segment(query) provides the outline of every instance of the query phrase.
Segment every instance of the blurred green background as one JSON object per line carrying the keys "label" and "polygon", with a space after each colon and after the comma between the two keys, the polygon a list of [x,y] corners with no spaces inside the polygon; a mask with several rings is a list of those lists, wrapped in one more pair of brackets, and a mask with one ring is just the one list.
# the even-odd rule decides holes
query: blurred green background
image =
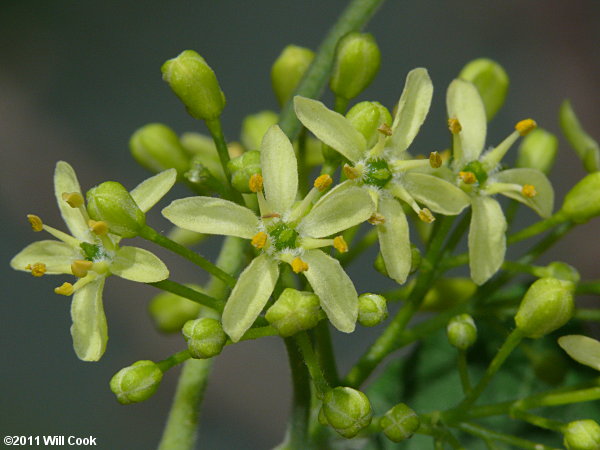
{"label": "blurred green background", "polygon": [[[57,435],[96,436],[100,448],[152,449],[159,439],[176,382],[176,371],[169,372],[156,396],[143,404],[124,407],[116,403],[107,383],[115,371],[139,359],[161,359],[184,346],[180,336],[164,337],[155,332],[144,310],[155,289],[111,278],[103,296],[111,333],[107,353],[99,363],[80,363],[71,349],[69,299],[51,293],[60,280],[54,276],[36,279],[8,268],[9,258],[36,238],[24,217],[28,212],[40,215],[48,224],[64,228],[53,199],[52,175],[55,162],[61,158],[75,166],[84,190],[104,180],[118,180],[130,189],[148,175],[129,157],[128,138],[135,129],[149,122],[164,122],[179,132],[205,129],[190,118],[161,78],[160,65],[188,47],[201,53],[216,72],[228,101],[222,120],[229,140],[237,140],[242,117],[260,110],[278,108],[268,79],[271,64],[285,45],[292,43],[315,49],[347,1],[274,1],[183,1],[145,0],[99,1],[1,0],[0,5],[0,181],[3,224],[0,327],[2,349],[0,429],[3,435]],[[569,97],[589,133],[600,140],[600,3],[595,0],[494,1],[388,0],[366,29],[378,40],[383,57],[380,74],[359,100],[377,100],[391,108],[401,93],[407,71],[420,65],[429,69],[435,88],[432,110],[412,149],[417,152],[445,148],[448,138],[445,126],[445,88],[468,60],[485,55],[502,63],[512,79],[506,105],[490,125],[488,144],[495,144],[507,135],[516,121],[531,116],[545,129],[558,133],[557,112],[562,99]],[[275,446],[283,436],[290,398],[289,377],[283,345],[275,338],[229,346],[215,364],[204,406],[199,449],[261,449]],[[599,278],[598,218],[582,227],[562,242],[546,258],[547,262],[559,258],[576,266],[585,278]],[[555,183],[558,205],[567,189],[585,174],[563,138],[551,179]],[[378,329],[349,336],[335,335],[344,371],[377,334]],[[390,287],[390,283],[370,270],[371,257],[354,265],[350,271],[360,291]],[[176,258],[164,256],[177,280],[203,282],[207,277]],[[156,210],[149,221],[159,230],[169,228]],[[202,252],[213,257],[220,240],[202,246]],[[169,198],[188,194],[178,189]],[[525,211],[520,220],[535,218]]]}

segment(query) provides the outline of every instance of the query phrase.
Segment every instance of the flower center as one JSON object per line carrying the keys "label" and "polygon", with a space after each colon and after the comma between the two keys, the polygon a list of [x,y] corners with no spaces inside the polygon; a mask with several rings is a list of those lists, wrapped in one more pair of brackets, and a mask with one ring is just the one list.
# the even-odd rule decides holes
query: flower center
{"label": "flower center", "polygon": [[362,180],[364,184],[373,185],[382,188],[392,179],[392,175],[387,162],[383,159],[370,159],[365,162]]}
{"label": "flower center", "polygon": [[85,260],[95,262],[105,259],[109,257],[105,250],[102,246],[96,244],[92,244],[85,242],[81,242],[80,247],[82,250],[84,257],[85,255]]}
{"label": "flower center", "polygon": [[470,162],[461,169],[460,174],[464,173],[465,175],[464,177],[461,175],[463,179],[467,176],[466,174],[471,173],[480,185],[484,184],[487,179],[488,179],[488,175],[481,162],[476,160]]}
{"label": "flower center", "polygon": [[292,249],[297,247],[297,239],[299,235],[295,230],[287,224],[280,222],[268,229],[268,233],[271,239],[271,243],[277,251],[280,251],[287,248],[292,248]]}

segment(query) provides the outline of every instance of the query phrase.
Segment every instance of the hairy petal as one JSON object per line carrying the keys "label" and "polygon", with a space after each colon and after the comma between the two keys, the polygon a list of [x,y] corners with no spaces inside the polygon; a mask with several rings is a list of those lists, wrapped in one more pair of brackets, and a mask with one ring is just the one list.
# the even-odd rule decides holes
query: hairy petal
{"label": "hairy petal", "polygon": [[409,172],[404,175],[405,187],[412,197],[419,202],[424,204],[434,212],[446,215],[457,215],[466,207],[470,204],[470,197],[462,190],[455,185],[441,178],[429,174],[414,172]]}
{"label": "hairy petal", "polygon": [[580,363],[588,366],[600,371],[600,341],[581,335],[567,335],[559,338],[558,343],[569,356]]}
{"label": "hairy petal", "polygon": [[298,179],[297,162],[293,147],[286,135],[281,130],[277,125],[272,125],[264,136],[262,141],[260,155],[260,161],[264,183],[265,196],[270,207],[276,212],[283,213],[289,210],[295,201],[298,187]]}
{"label": "hairy petal", "polygon": [[528,168],[516,168],[506,170],[500,172],[494,177],[496,181],[504,183],[513,183],[521,185],[533,185],[537,194],[533,197],[527,197],[520,193],[508,191],[501,193],[530,207],[542,217],[545,218],[549,217],[552,213],[554,205],[554,193],[552,185],[546,176],[540,171]]}
{"label": "hairy petal", "polygon": [[166,279],[169,275],[169,271],[165,264],[154,254],[144,249],[130,246],[124,246],[119,249],[110,266],[110,272],[115,275],[128,280],[146,283],[156,282]]}
{"label": "hairy petal", "polygon": [[74,294],[71,306],[71,312],[72,322],[71,331],[75,352],[80,359],[86,361],[98,361],[104,353],[108,338],[106,317],[103,309],[102,294],[105,277],[98,277],[97,279],[89,283],[78,290]]}
{"label": "hairy petal", "polygon": [[31,264],[42,263],[47,266],[46,274],[58,274],[60,273],[71,274],[70,263],[76,259],[81,259],[81,254],[75,249],[64,242],[51,240],[43,240],[32,243],[25,248],[15,256],[14,256],[10,262],[11,267],[16,270],[28,271],[27,266]]}
{"label": "hairy petal", "polygon": [[142,211],[146,212],[160,200],[172,187],[176,181],[177,175],[177,171],[172,168],[159,173],[156,175],[145,180],[130,192],[132,197]]}
{"label": "hairy petal", "polygon": [[412,254],[411,252],[408,223],[405,214],[401,205],[395,198],[387,197],[383,197],[379,199],[378,212],[384,216],[385,222],[377,226],[380,248],[387,272],[390,277],[400,284],[404,283],[410,271]]}
{"label": "hairy petal", "polygon": [[93,242],[93,238],[85,219],[78,208],[72,208],[62,197],[63,193],[77,193],[81,194],[81,189],[75,172],[69,164],[63,161],[58,161],[54,173],[54,187],[56,200],[62,216],[72,235],[81,241]]}

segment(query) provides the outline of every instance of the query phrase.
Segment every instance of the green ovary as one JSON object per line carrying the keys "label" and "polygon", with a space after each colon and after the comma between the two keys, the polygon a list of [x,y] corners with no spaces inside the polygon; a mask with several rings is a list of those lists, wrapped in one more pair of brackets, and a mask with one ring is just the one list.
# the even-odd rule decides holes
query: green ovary
{"label": "green ovary", "polygon": [[287,248],[297,248],[297,239],[299,234],[291,227],[284,223],[279,223],[274,226],[267,231],[271,239],[272,244],[277,251],[280,251]]}
{"label": "green ovary", "polygon": [[392,174],[387,163],[384,159],[373,159],[366,161],[362,178],[363,184],[373,185],[382,188],[391,180]]}

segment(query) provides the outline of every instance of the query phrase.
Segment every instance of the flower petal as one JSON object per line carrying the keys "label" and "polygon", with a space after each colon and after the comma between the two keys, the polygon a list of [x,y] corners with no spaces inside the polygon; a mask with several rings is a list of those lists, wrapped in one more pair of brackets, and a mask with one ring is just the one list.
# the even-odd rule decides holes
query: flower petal
{"label": "flower petal", "polygon": [[581,335],[567,335],[559,338],[558,343],[569,356],[580,363],[588,366],[600,371],[600,341]]}
{"label": "flower petal", "polygon": [[168,169],[158,174],[143,181],[136,187],[130,193],[134,200],[142,211],[146,212],[153,206],[171,189],[175,182],[177,177],[177,171],[174,169]]}
{"label": "flower petal", "polygon": [[468,237],[469,261],[471,277],[476,284],[480,285],[493,276],[503,263],[506,247],[506,221],[500,205],[496,200],[490,197],[481,195],[472,197],[472,215]]}
{"label": "flower petal", "polygon": [[334,326],[340,331],[350,333],[354,331],[358,313],[358,297],[352,281],[345,272],[338,261],[319,250],[305,251],[301,258],[310,266],[307,271],[303,272],[316,294],[320,299],[321,306]]}
{"label": "flower petal", "polygon": [[441,178],[429,174],[414,172],[407,172],[403,179],[405,188],[415,200],[426,205],[430,209],[434,212],[446,215],[457,215],[466,207],[470,204],[470,197],[462,190],[455,185]]}
{"label": "flower petal", "polygon": [[298,183],[298,179],[297,162],[293,147],[288,138],[277,125],[272,125],[264,136],[261,144],[260,159],[262,174],[264,181],[264,188],[266,200],[274,212],[284,213],[290,209],[296,198]]}
{"label": "flower petal", "polygon": [[111,273],[125,279],[138,282],[148,283],[160,281],[169,277],[169,271],[165,264],[154,254],[144,249],[130,246],[124,246],[118,250],[110,266]]}
{"label": "flower petal", "polygon": [[11,267],[16,270],[29,271],[26,268],[29,264],[42,263],[47,266],[46,274],[57,274],[64,273],[71,274],[70,263],[76,259],[81,259],[81,254],[75,249],[64,242],[51,240],[41,240],[33,243],[24,248],[21,252],[14,256],[10,262]]}
{"label": "flower petal", "polygon": [[176,200],[162,210],[163,216],[176,225],[185,229],[202,233],[235,236],[250,239],[257,233],[258,219],[252,211],[229,201],[210,197],[189,197]]}
{"label": "flower petal", "polygon": [[541,217],[546,218],[552,214],[554,203],[554,193],[552,185],[546,176],[540,171],[534,169],[524,168],[516,168],[499,172],[494,178],[496,181],[504,183],[513,183],[521,185],[533,185],[537,194],[533,197],[527,197],[519,193],[509,191],[500,193],[506,196],[525,204],[535,210]]}
{"label": "flower petal", "polygon": [[56,199],[63,218],[72,235],[81,241],[94,242],[94,239],[90,231],[86,221],[78,208],[72,208],[62,197],[62,193],[77,193],[81,194],[81,189],[75,173],[72,167],[67,163],[63,161],[59,161],[56,166],[54,176],[54,187]]}
{"label": "flower petal", "polygon": [[485,110],[483,102],[476,88],[472,83],[459,79],[455,79],[451,83],[448,89],[446,97],[448,117],[458,119],[462,128],[459,137],[462,149],[461,162],[465,163],[478,159],[485,145],[487,126],[487,122]]}
{"label": "flower petal", "polygon": [[385,222],[377,226],[378,235],[381,253],[384,260],[386,269],[390,277],[400,284],[404,283],[410,271],[412,254],[411,252],[408,223],[405,214],[401,205],[395,198],[386,197],[382,196],[379,201],[378,212],[384,216]]}
{"label": "flower petal", "polygon": [[308,129],[320,140],[337,151],[352,162],[355,162],[362,158],[366,150],[366,141],[362,134],[356,130],[344,116],[328,109],[323,103],[312,99],[296,96],[294,100],[295,111],[298,118],[303,124]]}
{"label": "flower petal", "polygon": [[332,191],[320,199],[313,208],[301,221],[297,228],[298,232],[303,235],[315,238],[325,237],[349,228],[365,221],[373,214],[375,208],[371,197],[366,189],[353,186],[345,187],[342,189]]}
{"label": "flower petal", "polygon": [[226,303],[222,317],[223,326],[224,330],[234,342],[239,341],[245,332],[249,329],[264,307],[272,293],[279,275],[278,262],[268,255],[264,253],[254,259],[250,264],[241,274]]}
{"label": "flower petal", "polygon": [[422,68],[416,68],[409,72],[405,84],[402,94],[398,103],[397,110],[392,127],[392,145],[397,152],[402,152],[408,148],[416,136],[428,113],[431,103],[433,91],[433,85],[426,69]]}
{"label": "flower petal", "polygon": [[71,332],[74,348],[77,355],[81,360],[88,361],[98,361],[104,353],[108,339],[106,318],[104,313],[102,301],[102,294],[105,278],[102,276],[97,279],[89,283],[78,290],[74,294],[71,306],[71,315],[73,323],[71,327]]}

